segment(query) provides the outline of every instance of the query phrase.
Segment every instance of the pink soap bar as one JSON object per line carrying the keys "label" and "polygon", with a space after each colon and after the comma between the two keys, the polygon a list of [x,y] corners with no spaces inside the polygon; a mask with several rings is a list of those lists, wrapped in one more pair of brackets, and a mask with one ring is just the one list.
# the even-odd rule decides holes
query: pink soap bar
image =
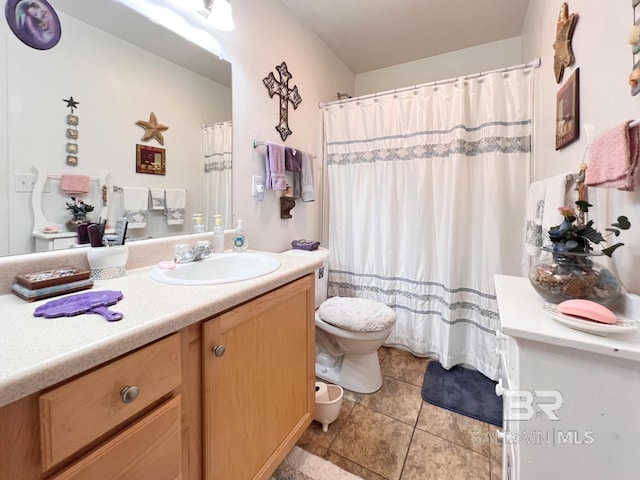
{"label": "pink soap bar", "polygon": [[615,324],[617,321],[615,314],[607,308],[593,301],[578,299],[563,301],[558,306],[558,312],[565,314],[583,318],[585,319],[607,324]]}
{"label": "pink soap bar", "polygon": [[158,263],[158,267],[161,269],[164,269],[171,270],[176,268],[176,265],[174,261],[162,261]]}

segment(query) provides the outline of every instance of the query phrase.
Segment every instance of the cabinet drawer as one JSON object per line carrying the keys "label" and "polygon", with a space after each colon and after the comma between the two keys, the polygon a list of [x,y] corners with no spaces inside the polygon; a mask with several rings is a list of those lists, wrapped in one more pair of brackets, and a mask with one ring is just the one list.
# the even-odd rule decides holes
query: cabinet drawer
{"label": "cabinet drawer", "polygon": [[176,480],[181,478],[181,396],[172,399],[154,410],[106,443],[87,455],[70,467],[49,479],[51,480],[139,480],[143,479],[164,480]]}
{"label": "cabinet drawer", "polygon": [[[180,334],[175,334],[108,364],[44,394],[39,399],[41,429],[41,440],[43,463],[45,470],[51,467],[153,403],[180,385],[181,381]],[[139,392],[137,398],[126,397],[123,390],[127,387],[137,387]]]}

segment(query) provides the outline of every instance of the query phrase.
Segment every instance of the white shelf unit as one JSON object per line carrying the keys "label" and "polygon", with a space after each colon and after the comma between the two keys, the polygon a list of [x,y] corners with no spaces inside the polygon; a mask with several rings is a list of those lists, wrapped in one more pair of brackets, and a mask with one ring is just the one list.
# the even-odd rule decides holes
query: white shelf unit
{"label": "white shelf unit", "polygon": [[[503,478],[511,480],[530,480],[572,478],[587,480],[618,479],[624,480],[640,478],[640,416],[637,403],[640,396],[640,331],[602,337],[572,329],[546,316],[540,307],[545,302],[531,287],[527,278],[496,276],[495,281],[502,326],[502,345],[498,353],[503,355],[505,365],[502,378],[504,409]],[[634,295],[625,295],[613,310],[628,318],[640,318],[640,298]],[[533,394],[532,411],[513,408],[523,406],[526,392]],[[559,408],[555,409],[556,391],[562,396]],[[553,419],[545,413],[545,408],[558,417]]]}

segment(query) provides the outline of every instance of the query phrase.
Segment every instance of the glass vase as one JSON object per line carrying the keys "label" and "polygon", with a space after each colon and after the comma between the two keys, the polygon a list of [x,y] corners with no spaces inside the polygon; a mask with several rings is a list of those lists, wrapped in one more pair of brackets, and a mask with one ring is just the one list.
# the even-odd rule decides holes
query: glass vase
{"label": "glass vase", "polygon": [[68,231],[73,232],[77,232],[79,225],[83,223],[90,223],[86,213],[78,213],[73,215],[72,219],[68,220],[65,225],[66,225]]}
{"label": "glass vase", "polygon": [[610,304],[617,299],[621,292],[621,284],[616,275],[595,259],[603,254],[598,252],[584,253],[564,252],[558,253],[545,250],[540,261],[532,267],[529,273],[530,282],[539,295],[549,302],[557,304],[569,299],[585,299],[604,305]]}

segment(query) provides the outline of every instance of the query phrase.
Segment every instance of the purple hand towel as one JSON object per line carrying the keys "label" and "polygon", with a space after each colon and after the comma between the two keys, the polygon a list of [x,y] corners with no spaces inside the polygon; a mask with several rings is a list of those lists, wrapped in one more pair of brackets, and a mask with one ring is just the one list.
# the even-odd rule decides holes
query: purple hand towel
{"label": "purple hand towel", "polygon": [[285,169],[285,149],[284,145],[268,142],[265,156],[266,162],[266,179],[265,186],[274,190],[286,190]]}
{"label": "purple hand towel", "polygon": [[295,149],[289,147],[285,147],[285,170],[293,172],[300,172],[302,167],[302,157],[301,152]]}
{"label": "purple hand towel", "polygon": [[301,197],[301,180],[302,158],[302,153],[298,150],[288,147],[285,148],[285,170],[293,173],[293,195],[296,199]]}
{"label": "purple hand towel", "polygon": [[293,240],[291,243],[292,248],[297,249],[299,249],[311,251],[316,250],[320,246],[320,242],[318,241],[309,241],[302,239],[298,240]]}

